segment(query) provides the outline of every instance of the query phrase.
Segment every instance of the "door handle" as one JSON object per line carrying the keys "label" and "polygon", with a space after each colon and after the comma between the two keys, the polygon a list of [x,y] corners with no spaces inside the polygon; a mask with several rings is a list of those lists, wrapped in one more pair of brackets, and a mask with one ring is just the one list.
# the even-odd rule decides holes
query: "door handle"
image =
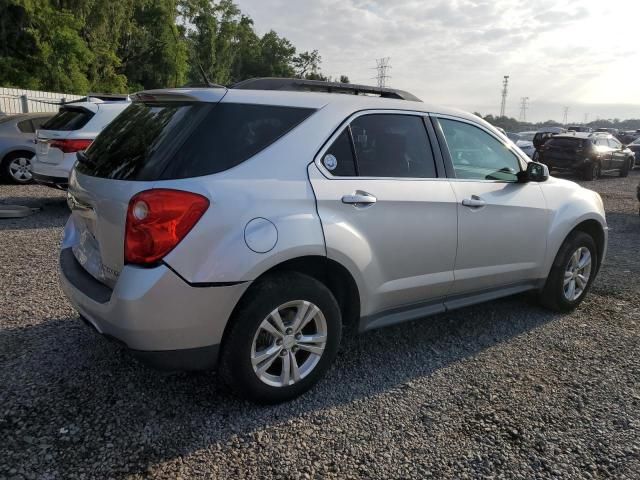
{"label": "door handle", "polygon": [[474,194],[471,198],[463,199],[462,201],[462,205],[473,208],[477,208],[482,207],[486,205],[486,202],[479,197],[475,195]]}
{"label": "door handle", "polygon": [[356,206],[365,206],[373,204],[377,201],[376,197],[366,192],[357,191],[353,194],[349,195],[344,195],[342,198],[342,202],[346,204],[352,204]]}

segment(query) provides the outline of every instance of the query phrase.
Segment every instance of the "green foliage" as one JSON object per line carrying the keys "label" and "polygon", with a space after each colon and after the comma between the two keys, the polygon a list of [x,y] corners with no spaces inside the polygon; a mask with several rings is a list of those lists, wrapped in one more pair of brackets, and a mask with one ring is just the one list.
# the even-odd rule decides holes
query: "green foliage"
{"label": "green foliage", "polygon": [[129,92],[143,89],[179,86],[186,82],[202,83],[201,67],[212,83],[230,84],[247,78],[265,76],[306,78],[326,81],[320,70],[321,58],[317,50],[297,54],[293,44],[272,30],[260,37],[255,32],[252,19],[243,14],[231,0],[0,0],[0,85],[81,94],[91,91],[110,92]]}

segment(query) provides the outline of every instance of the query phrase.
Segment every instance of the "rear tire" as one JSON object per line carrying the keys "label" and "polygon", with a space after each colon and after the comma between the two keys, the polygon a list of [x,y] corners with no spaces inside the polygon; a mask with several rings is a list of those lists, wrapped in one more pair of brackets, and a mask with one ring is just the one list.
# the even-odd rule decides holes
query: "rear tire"
{"label": "rear tire", "polygon": [[600,176],[601,172],[601,164],[597,161],[592,162],[586,165],[584,170],[583,175],[584,180],[590,181],[595,180]]}
{"label": "rear tire", "polygon": [[[565,312],[573,310],[581,303],[588,292],[598,271],[598,260],[596,244],[591,236],[581,231],[574,231],[567,238],[559,250],[540,296],[541,304],[554,311]],[[580,267],[580,262],[584,262],[584,266]],[[573,281],[573,290],[570,288]],[[573,262],[575,268],[571,267]]]}
{"label": "rear tire", "polygon": [[[290,400],[304,393],[321,379],[334,361],[340,343],[342,326],[340,310],[335,298],[326,286],[313,278],[296,272],[284,272],[267,276],[252,286],[239,305],[231,320],[222,345],[219,371],[223,380],[237,395],[257,403],[272,404]],[[296,317],[305,318],[313,314],[304,328],[296,328]]]}
{"label": "rear tire", "polygon": [[0,173],[3,179],[14,184],[29,184],[34,180],[31,171],[31,160],[35,154],[31,152],[20,151],[7,154],[2,160],[0,167]]}

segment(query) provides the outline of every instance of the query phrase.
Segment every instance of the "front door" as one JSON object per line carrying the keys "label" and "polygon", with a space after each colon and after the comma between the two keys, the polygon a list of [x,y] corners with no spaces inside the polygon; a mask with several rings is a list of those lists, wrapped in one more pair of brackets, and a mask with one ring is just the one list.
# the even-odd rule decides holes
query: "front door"
{"label": "front door", "polygon": [[483,127],[464,121],[441,117],[436,124],[444,139],[443,151],[450,160],[453,171],[450,175],[458,206],[458,249],[454,273],[455,279],[452,295],[486,291],[497,288],[520,285],[533,281],[539,277],[546,250],[546,236],[549,216],[540,186],[535,183],[518,183],[516,175],[525,165],[506,144]]}
{"label": "front door", "polygon": [[317,207],[324,231],[328,257],[348,267],[359,283],[362,315],[367,316],[392,309],[424,304],[440,305],[452,286],[457,240],[457,213],[456,198],[447,178],[438,178],[433,154],[423,117],[417,114],[366,113],[357,115],[342,131],[337,133],[309,167],[309,176],[317,201]]}

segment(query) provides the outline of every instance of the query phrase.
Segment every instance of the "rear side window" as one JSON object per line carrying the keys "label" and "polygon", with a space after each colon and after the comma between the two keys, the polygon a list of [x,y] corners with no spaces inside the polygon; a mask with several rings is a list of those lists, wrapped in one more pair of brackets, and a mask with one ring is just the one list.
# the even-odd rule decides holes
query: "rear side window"
{"label": "rear side window", "polygon": [[94,114],[88,110],[82,108],[62,107],[59,112],[46,122],[40,127],[45,130],[69,131],[78,130],[85,126]]}
{"label": "rear side window", "polygon": [[324,155],[322,162],[326,169],[330,171],[335,176],[357,176],[355,161],[348,127],[342,133],[334,142]]}
{"label": "rear side window", "polygon": [[79,156],[78,171],[88,175],[106,178],[136,180],[178,179],[213,174],[226,170],[247,160],[277,140],[313,113],[313,109],[264,105],[222,103],[218,104],[189,102],[145,103],[135,102],[106,127],[86,152]]}
{"label": "rear side window", "polygon": [[17,124],[18,129],[23,133],[34,133],[34,128],[32,122],[29,120],[23,120]]}
{"label": "rear side window", "polygon": [[355,148],[355,152],[359,175],[364,177],[429,178],[436,178],[436,169],[432,150],[422,118],[417,116],[394,114],[371,114],[356,118],[351,124],[351,130]]}

